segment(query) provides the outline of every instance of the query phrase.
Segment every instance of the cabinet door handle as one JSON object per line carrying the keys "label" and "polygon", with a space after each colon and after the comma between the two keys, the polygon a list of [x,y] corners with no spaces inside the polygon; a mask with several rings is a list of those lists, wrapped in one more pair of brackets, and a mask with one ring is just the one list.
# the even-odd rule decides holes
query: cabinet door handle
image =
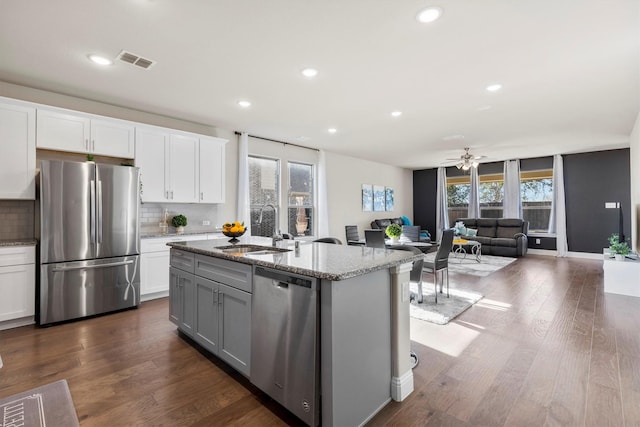
{"label": "cabinet door handle", "polygon": [[85,148],[88,152],[89,148],[89,140],[87,139],[85,139]]}
{"label": "cabinet door handle", "polygon": [[92,140],[92,151],[95,151],[95,140],[96,139]]}
{"label": "cabinet door handle", "polygon": [[172,190],[171,192],[171,199],[172,201],[174,197],[173,192]]}
{"label": "cabinet door handle", "polygon": [[200,195],[200,200],[203,200],[203,192],[201,192]]}
{"label": "cabinet door handle", "polygon": [[215,304],[219,299],[218,291],[217,289],[213,291],[212,298],[212,304]]}

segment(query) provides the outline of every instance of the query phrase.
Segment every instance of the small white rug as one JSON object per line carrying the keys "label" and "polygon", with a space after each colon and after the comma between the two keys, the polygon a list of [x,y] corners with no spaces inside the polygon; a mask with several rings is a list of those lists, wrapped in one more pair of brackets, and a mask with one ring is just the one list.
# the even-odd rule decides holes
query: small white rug
{"label": "small white rug", "polygon": [[[484,277],[510,264],[516,260],[516,258],[487,255],[482,255],[480,264],[477,262],[475,256],[470,254],[468,254],[464,259],[463,256],[451,254],[449,257],[449,261],[448,265],[450,273],[459,273],[472,275],[480,277]],[[425,255],[425,261],[433,261],[436,252],[433,252]]]}
{"label": "small white rug", "polygon": [[[450,297],[447,299],[446,288],[444,293],[438,293],[438,304],[435,303],[433,284],[429,283],[423,283],[423,303],[419,304],[415,300],[410,303],[410,316],[422,320],[437,324],[444,325],[459,315],[483,297],[481,294],[457,289],[450,289]],[[411,290],[413,294],[417,294],[417,285],[411,284]]]}

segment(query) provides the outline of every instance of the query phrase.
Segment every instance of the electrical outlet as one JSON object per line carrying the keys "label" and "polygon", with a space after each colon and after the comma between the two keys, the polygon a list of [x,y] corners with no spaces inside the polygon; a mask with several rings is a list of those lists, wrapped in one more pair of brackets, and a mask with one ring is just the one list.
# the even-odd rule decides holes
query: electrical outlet
{"label": "electrical outlet", "polygon": [[203,226],[208,226],[210,225],[210,221],[206,220],[203,220],[202,223]]}
{"label": "electrical outlet", "polygon": [[536,237],[535,242],[537,245],[541,244],[541,241],[538,237],[537,239]]}

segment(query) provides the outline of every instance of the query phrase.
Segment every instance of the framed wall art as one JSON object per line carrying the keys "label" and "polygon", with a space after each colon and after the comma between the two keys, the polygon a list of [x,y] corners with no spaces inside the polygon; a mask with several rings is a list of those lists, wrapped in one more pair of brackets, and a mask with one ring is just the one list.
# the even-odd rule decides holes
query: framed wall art
{"label": "framed wall art", "polygon": [[362,194],[361,192],[362,199],[362,211],[373,211],[373,188],[371,184],[362,184]]}
{"label": "framed wall art", "polygon": [[387,187],[385,189],[385,207],[386,211],[393,211],[394,209],[394,192],[393,188]]}
{"label": "framed wall art", "polygon": [[373,211],[385,211],[385,186],[373,185]]}

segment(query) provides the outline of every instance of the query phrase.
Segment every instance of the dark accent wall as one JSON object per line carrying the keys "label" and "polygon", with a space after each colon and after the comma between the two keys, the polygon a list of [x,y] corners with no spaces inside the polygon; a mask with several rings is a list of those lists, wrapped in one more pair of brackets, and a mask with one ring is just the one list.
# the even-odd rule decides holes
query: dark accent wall
{"label": "dark accent wall", "polygon": [[630,204],[630,149],[625,149],[596,152],[564,155],[564,172],[568,243],[569,251],[582,252],[601,253],[603,248],[608,246],[607,238],[618,229],[618,209],[605,209],[605,202],[622,202],[624,226],[624,233],[627,238],[631,237]]}
{"label": "dark accent wall", "polygon": [[[622,149],[585,153],[563,155],[567,227],[568,245],[569,251],[580,252],[601,253],[603,248],[608,246],[608,237],[618,230],[618,211],[614,209],[605,209],[605,202],[621,202],[623,210],[624,233],[629,242],[631,233],[630,208],[630,149]],[[414,213],[415,223],[426,227],[433,234],[435,227],[437,176],[437,168],[413,171]],[[552,167],[552,157],[521,159],[521,170],[534,170]],[[555,238],[541,237],[540,244],[535,243],[536,236],[530,236],[529,247],[540,249],[556,249]],[[483,173],[500,170],[495,162],[487,166]]]}
{"label": "dark accent wall", "polygon": [[429,231],[435,240],[436,222],[437,179],[437,169],[426,169],[424,170],[417,170],[413,172],[413,215],[414,223]]}

